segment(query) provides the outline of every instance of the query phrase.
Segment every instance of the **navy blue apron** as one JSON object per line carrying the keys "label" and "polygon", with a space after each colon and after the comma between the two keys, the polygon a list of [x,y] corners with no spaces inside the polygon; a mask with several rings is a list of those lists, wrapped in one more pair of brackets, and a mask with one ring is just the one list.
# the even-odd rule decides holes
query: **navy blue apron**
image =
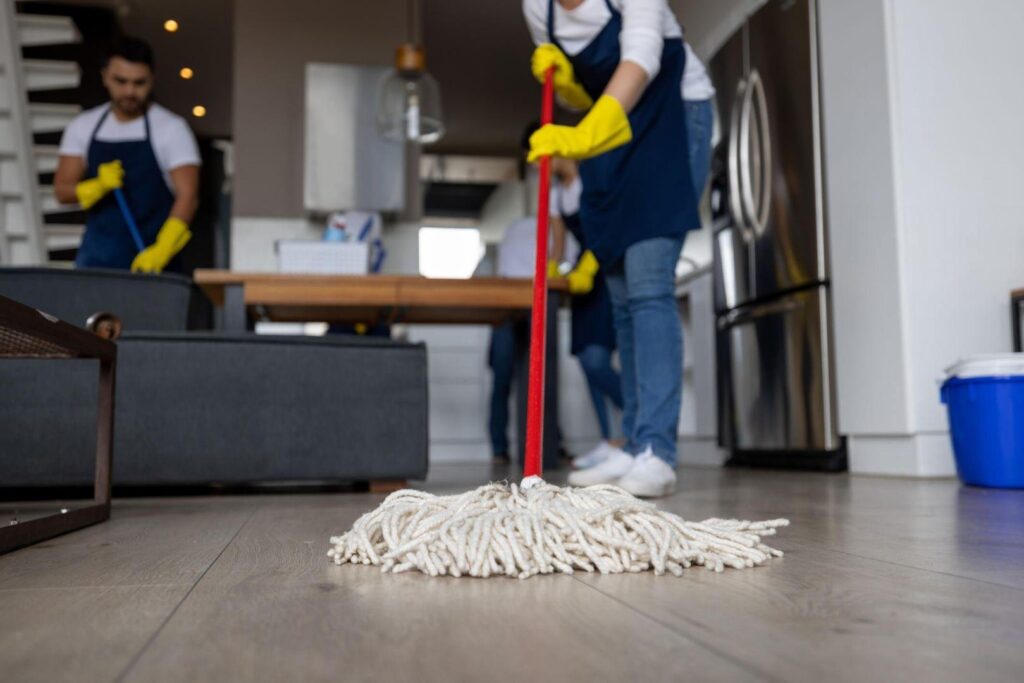
{"label": "navy blue apron", "polygon": [[[661,237],[682,238],[688,230],[700,228],[700,219],[690,169],[681,82],[685,66],[685,53],[682,38],[665,38],[659,71],[628,116],[633,137],[630,143],[580,163],[580,173],[583,184],[580,213],[588,244],[604,270],[618,264],[628,246],[644,240]],[[557,40],[554,22],[554,0],[549,0],[547,27],[549,40],[565,53],[573,66],[576,77],[594,101],[600,97],[620,62],[621,13],[605,0],[612,17],[585,50],[570,57]]]}
{"label": "navy blue apron", "polygon": [[[571,297],[571,354],[578,355],[588,346],[597,345],[613,351],[617,346],[611,300],[603,270],[599,270],[595,276],[593,289],[585,295],[575,295]],[[560,204],[558,210],[567,229],[573,234],[580,246],[581,255],[588,247],[579,212],[568,214]]]}
{"label": "navy blue apron", "polygon": [[[143,140],[121,141],[104,141],[96,139],[96,134],[110,113],[109,107],[101,117],[90,137],[87,155],[87,177],[96,177],[100,164],[120,159],[125,172],[122,191],[139,229],[143,242],[148,246],[154,242],[174,203],[174,196],[168,187],[158,163],[151,142],[148,111],[143,116],[145,135]],[[76,267],[129,269],[138,250],[112,191],[87,211],[86,230],[76,257]],[[180,265],[176,257],[164,271],[180,271]]]}

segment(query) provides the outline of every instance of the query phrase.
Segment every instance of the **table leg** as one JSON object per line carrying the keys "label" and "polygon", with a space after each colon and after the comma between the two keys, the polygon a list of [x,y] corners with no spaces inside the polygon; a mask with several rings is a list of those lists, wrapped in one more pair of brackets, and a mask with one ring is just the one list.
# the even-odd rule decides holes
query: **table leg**
{"label": "table leg", "polygon": [[1014,352],[1019,352],[1024,351],[1022,347],[1021,312],[1021,307],[1024,302],[1024,297],[1011,297],[1011,328]]}
{"label": "table leg", "polygon": [[116,363],[111,361],[100,361],[97,425],[97,444],[94,489],[94,498],[98,504],[109,504],[111,499],[112,479],[112,460],[114,436],[115,388],[116,378]]}
{"label": "table leg", "polygon": [[226,285],[224,291],[223,330],[230,332],[243,332],[250,329],[244,299],[244,286],[240,284]]}

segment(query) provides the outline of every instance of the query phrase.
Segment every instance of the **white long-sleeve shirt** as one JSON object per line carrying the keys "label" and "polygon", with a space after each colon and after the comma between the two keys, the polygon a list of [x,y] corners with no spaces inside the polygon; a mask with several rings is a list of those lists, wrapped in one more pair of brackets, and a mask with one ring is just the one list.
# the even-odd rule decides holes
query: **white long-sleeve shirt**
{"label": "white long-sleeve shirt", "polygon": [[[642,67],[651,81],[660,69],[664,38],[682,37],[682,31],[666,0],[610,0],[611,4],[622,14],[623,26],[620,39],[621,60],[631,61]],[[565,10],[557,1],[553,0],[556,37],[564,50],[571,56],[578,54],[584,50],[610,20],[611,14],[604,0],[585,0],[573,10]],[[712,97],[715,91],[704,66],[687,45],[687,65],[681,86],[684,100],[703,100]],[[523,10],[534,44],[550,43],[547,28],[548,0],[523,0]]]}
{"label": "white long-sleeve shirt", "polygon": [[[637,63],[652,80],[659,72],[664,37],[682,37],[682,31],[666,0],[610,0],[612,6],[622,14],[623,26],[620,39],[621,59]],[[566,10],[555,0],[554,17],[556,37],[568,55],[577,55],[590,43],[612,16],[604,0],[585,0],[573,10]],[[548,43],[547,24],[548,0],[523,0],[523,10],[533,41],[537,44]]]}

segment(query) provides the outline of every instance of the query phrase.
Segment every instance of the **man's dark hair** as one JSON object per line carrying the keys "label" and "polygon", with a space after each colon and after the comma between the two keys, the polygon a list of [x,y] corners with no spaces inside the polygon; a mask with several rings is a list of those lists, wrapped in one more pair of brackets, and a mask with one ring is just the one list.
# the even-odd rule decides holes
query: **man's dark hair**
{"label": "man's dark hair", "polygon": [[137,38],[126,36],[117,40],[108,51],[103,65],[106,66],[111,58],[118,57],[130,62],[146,64],[151,70],[155,68],[155,62],[152,47],[146,42]]}

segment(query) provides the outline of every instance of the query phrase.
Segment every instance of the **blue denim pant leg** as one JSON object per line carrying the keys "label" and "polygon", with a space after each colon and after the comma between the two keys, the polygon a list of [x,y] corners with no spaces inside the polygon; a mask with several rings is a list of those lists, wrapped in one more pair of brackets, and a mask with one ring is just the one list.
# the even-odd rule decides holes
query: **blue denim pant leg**
{"label": "blue denim pant leg", "polygon": [[585,347],[577,356],[583,370],[600,427],[603,440],[611,439],[611,426],[609,420],[607,405],[607,400],[611,400],[616,407],[622,409],[622,395],[621,380],[611,363],[611,350],[599,344],[593,344]]}
{"label": "blue denim pant leg", "polygon": [[516,332],[513,323],[507,323],[492,330],[489,353],[489,362],[493,376],[489,418],[489,431],[493,455],[509,455],[508,435],[509,403],[516,367]]}
{"label": "blue denim pant leg", "polygon": [[699,200],[703,195],[709,174],[714,113],[712,101],[708,100],[689,100],[685,102],[685,113],[689,150],[689,159],[691,167],[691,176],[694,182],[696,196]]}
{"label": "blue denim pant leg", "polygon": [[681,397],[682,361],[682,336],[674,289],[674,272],[682,245],[682,239],[656,238],[639,242],[628,248],[623,261],[610,272],[607,279],[611,295],[622,369],[623,409],[623,425],[628,451],[636,454],[650,447],[656,455],[675,468],[677,460],[677,434]]}

